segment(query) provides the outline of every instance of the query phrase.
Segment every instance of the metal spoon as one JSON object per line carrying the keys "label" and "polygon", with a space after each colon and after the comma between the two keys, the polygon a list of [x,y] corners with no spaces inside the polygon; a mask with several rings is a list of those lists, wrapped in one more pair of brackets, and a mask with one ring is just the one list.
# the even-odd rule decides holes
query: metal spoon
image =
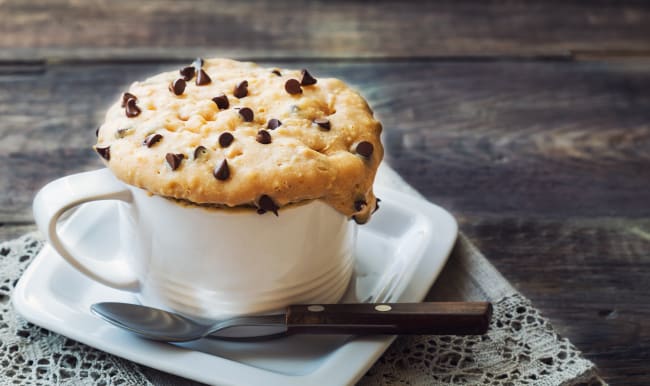
{"label": "metal spoon", "polygon": [[403,334],[474,335],[484,334],[488,329],[492,308],[491,303],[481,302],[448,302],[442,303],[419,303],[294,305],[287,307],[285,314],[236,317],[206,325],[175,313],[140,305],[123,303],[98,303],[91,306],[92,312],[110,323],[148,339],[169,342],[186,342],[206,337],[231,340],[255,340],[292,334],[382,334],[399,335]]}

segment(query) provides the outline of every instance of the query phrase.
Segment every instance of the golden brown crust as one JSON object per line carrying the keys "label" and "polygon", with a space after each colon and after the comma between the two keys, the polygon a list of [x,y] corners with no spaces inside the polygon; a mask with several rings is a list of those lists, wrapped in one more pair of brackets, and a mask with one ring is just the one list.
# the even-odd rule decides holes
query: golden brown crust
{"label": "golden brown crust", "polygon": [[[104,160],[115,175],[126,183],[143,188],[155,194],[182,199],[201,204],[211,203],[229,206],[258,205],[259,196],[267,194],[280,206],[309,199],[322,199],[339,211],[362,223],[367,221],[376,204],[372,186],[377,168],[383,157],[383,148],[379,139],[382,128],[364,99],[340,80],[327,78],[317,78],[317,84],[301,86],[302,93],[291,94],[284,88],[289,79],[302,80],[300,71],[282,69],[280,77],[268,69],[252,64],[223,59],[205,60],[202,68],[211,80],[209,84],[197,85],[194,78],[188,81],[182,94],[177,96],[170,84],[182,77],[178,71],[166,72],[134,84],[127,90],[137,98],[136,105],[140,111],[136,116],[128,117],[121,97],[107,112],[105,123],[100,127],[96,148],[110,146],[110,160]],[[247,96],[240,98],[233,96],[234,88],[244,80],[248,81]],[[225,159],[228,165],[228,179],[215,178],[215,171]],[[221,110],[212,99],[224,93],[230,106]],[[229,131],[235,139],[226,147],[222,147],[218,136]],[[167,154],[184,156],[174,171],[170,165]],[[282,124],[274,130],[266,128],[270,119],[278,119]],[[250,117],[237,108],[249,107],[253,113],[252,122],[245,121]],[[144,139],[153,134],[163,136],[147,146]],[[372,153],[366,158],[368,146],[356,147],[363,141],[370,142]],[[259,130],[266,130],[270,135],[270,144],[266,135]],[[314,123],[315,118],[327,120],[329,125],[321,121]],[[201,151],[194,151],[201,145],[206,149]],[[223,106],[223,97],[218,102]]]}

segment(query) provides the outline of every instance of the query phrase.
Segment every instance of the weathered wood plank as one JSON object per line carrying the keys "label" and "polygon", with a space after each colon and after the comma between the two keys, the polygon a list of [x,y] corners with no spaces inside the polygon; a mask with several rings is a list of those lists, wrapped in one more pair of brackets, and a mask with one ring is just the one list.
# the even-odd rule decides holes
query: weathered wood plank
{"label": "weathered wood plank", "polygon": [[20,225],[12,224],[4,224],[0,223],[0,243],[6,241],[14,239],[26,233],[31,232],[36,230],[36,226],[33,224],[24,224]]}
{"label": "weathered wood plank", "polygon": [[[411,183],[430,199],[460,214],[495,213],[505,216],[601,217],[606,216],[648,217],[647,193],[650,188],[650,73],[646,66],[622,63],[516,62],[503,61],[482,63],[452,61],[413,63],[307,63],[317,76],[332,75],[347,79],[366,95],[386,129],[387,160]],[[90,147],[94,142],[94,130],[102,120],[105,108],[132,81],[164,68],[173,69],[178,64],[158,65],[142,64],[48,65],[29,73],[0,76],[0,161],[5,166],[0,171],[0,222],[31,221],[30,204],[37,187],[58,176],[100,166]],[[288,63],[297,67],[305,63]]]}
{"label": "weathered wood plank", "polygon": [[[562,333],[572,339],[602,370],[607,380],[616,383],[645,383],[644,371],[650,345],[647,304],[649,220],[648,198],[650,150],[650,73],[645,66],[626,63],[512,62],[452,62],[408,63],[308,63],[315,74],[340,76],[354,84],[366,95],[385,125],[388,160],[418,189],[459,216],[462,228],[509,279],[538,305]],[[15,66],[0,69],[0,112],[0,161],[5,167],[0,170],[0,221],[31,221],[31,199],[38,186],[58,176],[100,166],[89,146],[94,140],[94,128],[102,119],[104,107],[132,80],[177,64],[95,64],[30,65],[17,74]],[[13,237],[23,228],[6,225],[0,228],[0,236]]]}
{"label": "weathered wood plank", "polygon": [[[540,61],[467,61],[462,58],[491,57],[647,57],[650,49],[650,3],[633,1],[557,2],[383,2],[373,6],[356,2],[293,3],[287,0],[251,4],[227,2],[152,2],[132,4],[124,0],[104,5],[59,0],[55,1],[0,1],[0,164],[0,242],[31,230],[31,200],[38,187],[55,177],[101,166],[89,147],[105,107],[129,82],[206,52],[230,57],[291,59],[292,68],[306,64],[318,75],[335,75],[350,81],[365,94],[386,126],[387,158],[407,180],[432,200],[458,214],[462,228],[506,277],[531,298],[562,334],[568,337],[599,366],[605,379],[613,384],[647,384],[650,340],[649,275],[650,209],[646,202],[650,184],[650,75],[646,62],[638,60],[615,63]],[[368,61],[363,58],[446,58],[441,61]],[[336,58],[355,59],[346,63]]]}
{"label": "weathered wood plank", "polygon": [[289,0],[248,2],[218,1],[177,2],[171,1],[149,1],[145,3],[123,0],[106,3],[64,0],[9,0],[0,3],[0,59],[33,58],[185,58],[212,53],[230,57],[264,58],[275,57],[350,58],[492,56],[565,56],[574,53],[614,53],[618,55],[648,55],[650,51],[650,4],[637,1],[594,1],[586,5],[578,0],[559,2],[444,1],[436,2],[408,1],[386,1],[370,3],[358,1],[301,2]]}
{"label": "weathered wood plank", "polygon": [[600,367],[602,376],[612,384],[648,384],[650,380],[647,369],[650,358],[650,294],[647,289],[650,281],[650,218],[636,220],[609,218],[553,220],[505,218],[496,214],[491,217],[461,217],[461,227],[504,275],[542,310],[544,315],[550,318],[558,332],[567,337]]}

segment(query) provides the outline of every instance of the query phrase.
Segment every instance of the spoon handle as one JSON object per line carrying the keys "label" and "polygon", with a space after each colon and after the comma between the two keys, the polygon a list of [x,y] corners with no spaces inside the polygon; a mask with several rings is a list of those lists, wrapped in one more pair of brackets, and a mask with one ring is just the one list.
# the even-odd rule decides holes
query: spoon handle
{"label": "spoon handle", "polygon": [[492,312],[492,305],[487,302],[425,302],[421,303],[355,304],[295,305],[288,307],[286,316],[288,333],[317,334],[390,334],[401,335],[405,334],[422,335],[479,335],[487,332]]}

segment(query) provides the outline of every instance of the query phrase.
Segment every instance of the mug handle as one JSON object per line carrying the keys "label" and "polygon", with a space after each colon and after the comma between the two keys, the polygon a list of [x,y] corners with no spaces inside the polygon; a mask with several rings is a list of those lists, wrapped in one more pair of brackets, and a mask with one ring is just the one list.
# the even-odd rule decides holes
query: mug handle
{"label": "mug handle", "polygon": [[115,256],[107,261],[98,260],[77,254],[72,247],[61,240],[57,232],[57,222],[61,215],[70,209],[86,202],[101,200],[118,200],[129,203],[133,201],[132,194],[125,185],[118,181],[108,169],[104,168],[99,170],[70,175],[51,182],[41,189],[34,198],[33,211],[37,226],[41,232],[45,234],[50,244],[65,260],[82,273],[96,281],[116,289],[134,291],[138,291],[140,283],[124,257]]}

